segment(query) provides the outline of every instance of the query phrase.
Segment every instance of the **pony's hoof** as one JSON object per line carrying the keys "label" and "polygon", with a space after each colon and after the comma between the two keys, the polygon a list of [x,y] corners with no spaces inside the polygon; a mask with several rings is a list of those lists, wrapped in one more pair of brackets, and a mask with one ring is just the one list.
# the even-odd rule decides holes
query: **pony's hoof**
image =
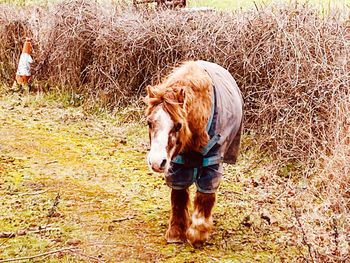
{"label": "pony's hoof", "polygon": [[199,247],[203,246],[206,243],[210,236],[210,232],[208,231],[201,231],[197,229],[190,227],[187,231],[186,233],[187,239],[192,246],[196,248]]}
{"label": "pony's hoof", "polygon": [[184,243],[186,240],[187,239],[186,236],[183,231],[182,231],[178,228],[172,227],[174,228],[169,228],[167,232],[166,233],[166,237],[167,243]]}

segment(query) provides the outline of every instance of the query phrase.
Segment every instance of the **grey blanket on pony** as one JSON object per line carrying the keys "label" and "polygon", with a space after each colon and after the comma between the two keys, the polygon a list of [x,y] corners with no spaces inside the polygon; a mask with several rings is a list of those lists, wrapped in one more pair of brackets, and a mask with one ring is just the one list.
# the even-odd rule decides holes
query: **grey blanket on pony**
{"label": "grey blanket on pony", "polygon": [[[165,177],[167,185],[174,189],[186,189],[193,183],[197,185],[197,190],[203,193],[215,193],[220,183],[222,176],[222,162],[231,163],[235,163],[236,161],[239,149],[242,129],[243,115],[243,101],[241,93],[234,79],[227,70],[216,64],[204,61],[196,61],[209,75],[213,82],[213,113],[210,127],[208,127],[208,133],[212,141],[216,141],[208,149],[204,149],[204,153],[192,152],[185,152],[178,156],[172,161],[172,165]],[[214,158],[218,162],[211,162]]]}

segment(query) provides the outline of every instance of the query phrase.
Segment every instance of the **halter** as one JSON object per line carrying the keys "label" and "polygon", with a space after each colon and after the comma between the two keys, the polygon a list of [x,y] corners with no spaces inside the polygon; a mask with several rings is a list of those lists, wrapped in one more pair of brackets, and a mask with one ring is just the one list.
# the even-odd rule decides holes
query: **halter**
{"label": "halter", "polygon": [[[199,152],[193,152],[180,154],[175,157],[172,161],[173,163],[186,165],[185,166],[194,168],[194,174],[195,174],[194,178],[198,177],[197,176],[198,168],[205,167],[218,164],[224,159],[218,153],[210,157],[206,156],[209,152],[217,143],[220,139],[221,135],[219,134],[214,134],[210,139],[207,144],[201,147]],[[209,134],[210,129],[212,128],[213,122],[216,106],[216,98],[215,85],[212,88],[212,105],[210,118],[206,128],[206,130]]]}

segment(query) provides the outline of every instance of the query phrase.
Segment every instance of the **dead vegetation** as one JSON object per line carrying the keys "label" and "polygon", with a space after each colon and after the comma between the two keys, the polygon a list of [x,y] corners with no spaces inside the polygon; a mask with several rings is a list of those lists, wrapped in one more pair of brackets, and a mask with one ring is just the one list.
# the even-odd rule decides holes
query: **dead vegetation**
{"label": "dead vegetation", "polygon": [[88,1],[67,1],[47,6],[32,7],[21,11],[6,4],[0,5],[0,77],[11,82],[23,40],[28,33],[34,40],[35,74],[37,80],[49,84],[37,86],[44,90],[54,85],[71,87],[86,97],[86,101],[101,101],[106,105],[118,105],[143,94],[145,85],[157,81],[173,66],[186,59],[202,59],[218,63],[229,70],[233,74],[244,94],[246,115],[246,132],[253,135],[259,148],[267,151],[274,159],[271,172],[283,176],[308,179],[299,191],[289,200],[300,239],[294,242],[300,242],[309,249],[304,259],[308,261],[334,261],[349,260],[350,226],[349,180],[350,154],[350,101],[349,97],[350,77],[350,33],[349,14],[348,10],[331,12],[323,18],[317,9],[301,4],[276,5],[239,13],[215,12],[192,12],[164,10],[159,12],[149,9],[135,11],[132,6]]}

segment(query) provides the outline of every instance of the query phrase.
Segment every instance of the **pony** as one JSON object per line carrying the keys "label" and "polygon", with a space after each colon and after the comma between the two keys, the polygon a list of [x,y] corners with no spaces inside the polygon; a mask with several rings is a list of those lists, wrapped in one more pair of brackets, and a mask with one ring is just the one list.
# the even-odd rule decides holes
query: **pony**
{"label": "pony", "polygon": [[[235,81],[228,71],[216,64],[204,61],[187,61],[173,70],[159,85],[147,86],[147,96],[145,96],[147,121],[149,128],[150,150],[147,156],[147,161],[151,170],[165,174],[166,183],[171,189],[171,210],[169,224],[166,237],[168,243],[180,243],[188,241],[195,247],[202,246],[209,239],[213,223],[212,212],[216,199],[216,193],[222,177],[222,162],[235,163],[240,145],[243,119],[243,102],[241,93]],[[196,184],[197,189],[194,199],[193,212],[191,216],[188,208],[190,200],[189,195],[189,185]]]}

